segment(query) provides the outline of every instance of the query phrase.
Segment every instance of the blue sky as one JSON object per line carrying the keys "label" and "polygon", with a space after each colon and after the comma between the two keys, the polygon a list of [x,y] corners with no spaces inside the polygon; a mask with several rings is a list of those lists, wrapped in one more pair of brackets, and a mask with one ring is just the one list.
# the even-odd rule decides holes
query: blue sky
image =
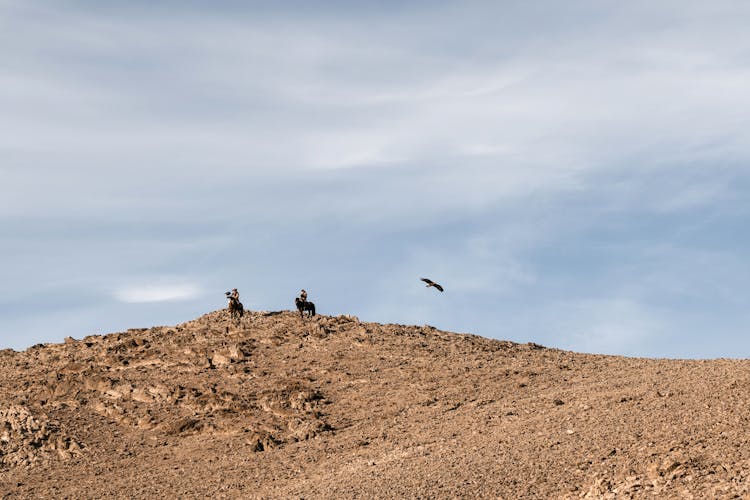
{"label": "blue sky", "polygon": [[[39,342],[185,321],[224,306],[224,291],[238,287],[246,307],[258,310],[288,309],[302,286],[323,314],[354,314],[367,321],[433,325],[443,329],[581,351],[653,357],[750,357],[750,273],[747,262],[750,173],[750,40],[745,34],[750,5],[742,1],[279,2],[87,2],[0,0],[0,346],[20,349]],[[446,286],[444,295],[422,286],[418,277],[428,276]]]}

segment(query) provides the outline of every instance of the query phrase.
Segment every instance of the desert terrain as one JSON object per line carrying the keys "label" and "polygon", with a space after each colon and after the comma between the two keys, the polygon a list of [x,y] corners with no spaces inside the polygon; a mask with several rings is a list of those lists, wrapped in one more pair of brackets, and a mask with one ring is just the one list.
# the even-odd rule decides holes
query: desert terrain
{"label": "desert terrain", "polygon": [[432,327],[366,323],[350,316],[318,316],[303,321],[296,312],[249,312],[238,326],[223,310],[180,324],[65,340],[62,344],[36,345],[22,352],[0,350],[0,498],[567,498],[747,498],[750,494],[750,450],[747,427],[750,404],[750,360],[662,360],[585,354],[441,331]]}

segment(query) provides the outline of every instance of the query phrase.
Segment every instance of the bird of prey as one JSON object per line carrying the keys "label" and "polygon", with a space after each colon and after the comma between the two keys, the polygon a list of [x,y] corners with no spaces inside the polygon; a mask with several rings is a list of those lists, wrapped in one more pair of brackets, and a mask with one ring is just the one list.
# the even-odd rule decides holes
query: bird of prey
{"label": "bird of prey", "polygon": [[442,286],[438,284],[427,278],[420,278],[423,282],[427,283],[426,287],[434,287],[441,292],[445,291],[444,290]]}

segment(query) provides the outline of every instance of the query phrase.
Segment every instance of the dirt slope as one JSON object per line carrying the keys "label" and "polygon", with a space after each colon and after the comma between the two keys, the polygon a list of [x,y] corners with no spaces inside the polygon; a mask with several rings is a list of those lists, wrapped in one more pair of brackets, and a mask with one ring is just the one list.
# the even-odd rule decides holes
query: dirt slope
{"label": "dirt slope", "polygon": [[729,497],[750,495],[750,451],[747,428],[750,387],[750,361],[672,361],[588,355],[444,332],[428,327],[362,323],[351,317],[318,317],[304,322],[294,313],[250,313],[240,327],[233,326],[222,310],[181,325],[144,329],[32,347],[24,352],[0,351],[0,495],[4,498],[204,497],[247,498],[457,497],[518,498]]}

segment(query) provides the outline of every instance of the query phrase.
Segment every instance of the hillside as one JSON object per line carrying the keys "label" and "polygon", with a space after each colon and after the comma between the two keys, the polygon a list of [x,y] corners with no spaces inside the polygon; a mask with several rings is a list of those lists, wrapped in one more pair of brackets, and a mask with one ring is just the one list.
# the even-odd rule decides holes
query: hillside
{"label": "hillside", "polygon": [[363,323],[353,317],[318,317],[303,322],[295,312],[250,313],[237,328],[221,310],[174,327],[158,327],[35,346],[23,352],[0,351],[0,495],[4,498],[184,497],[253,498],[452,497],[522,498],[681,497],[723,498],[750,494],[750,451],[747,428],[750,387],[750,361],[695,361],[640,359],[583,354],[446,332],[429,327]]}

